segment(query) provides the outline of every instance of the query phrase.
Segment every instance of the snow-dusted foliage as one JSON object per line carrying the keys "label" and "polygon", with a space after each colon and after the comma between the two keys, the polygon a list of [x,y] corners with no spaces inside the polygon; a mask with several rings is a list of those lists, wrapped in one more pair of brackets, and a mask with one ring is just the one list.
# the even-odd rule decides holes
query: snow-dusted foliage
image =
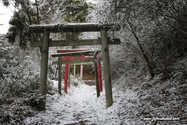
{"label": "snow-dusted foliage", "polygon": [[48,7],[49,13],[47,13],[47,15],[51,23],[55,23],[74,22],[74,23],[77,22],[82,23],[80,22],[85,22],[86,17],[90,12],[93,8],[91,4],[89,4],[83,0],[56,0],[54,1],[49,1],[51,2],[44,1],[40,6],[41,9],[43,5],[44,6],[47,5]]}
{"label": "snow-dusted foliage", "polygon": [[[40,56],[39,49],[28,48],[24,50],[14,46],[11,46],[7,47],[0,47],[0,107],[4,107],[0,109],[0,124],[20,124],[22,120],[23,121],[25,117],[28,117],[33,115],[33,111],[31,111],[31,108],[25,105],[33,106],[34,107],[40,100],[44,98],[44,97],[39,95],[39,91],[38,90],[39,86],[40,70]],[[48,80],[48,85],[47,90],[50,94],[51,89],[50,85],[52,85],[49,79]]]}
{"label": "snow-dusted foliage", "polygon": [[[187,11],[185,9],[187,5],[186,1],[182,0],[176,1],[162,1],[156,0],[150,1],[146,0],[140,1],[133,0],[129,1],[125,0],[124,1],[118,0],[112,0],[106,1],[99,3],[99,8],[97,14],[99,24],[100,23],[113,23],[120,26],[121,28],[120,32],[115,32],[116,36],[120,37],[120,38],[125,49],[129,51],[134,53],[143,59],[147,64],[147,68],[152,77],[156,74],[161,72],[170,77],[175,68],[173,66],[177,59],[185,54],[187,49],[187,45],[184,41],[187,37],[186,32],[186,15]],[[183,69],[181,66],[181,70]]]}
{"label": "snow-dusted foliage", "polygon": [[125,77],[135,79],[133,78],[137,79],[145,76],[146,75],[147,75],[146,63],[136,56],[134,53],[126,51],[122,46],[118,45],[114,46],[111,46],[110,49],[110,56],[111,74],[112,80],[116,79],[115,80],[120,78],[121,77]]}
{"label": "snow-dusted foliage", "polygon": [[30,49],[22,50],[18,47],[0,47],[1,55],[0,62],[1,62],[0,65],[1,70],[0,71],[0,82],[1,80],[0,89],[0,98],[3,99],[8,98],[14,96],[22,96],[23,94],[28,92],[34,89],[38,88],[39,84],[39,69],[40,71],[39,65],[38,58],[40,58],[37,53],[37,49]]}

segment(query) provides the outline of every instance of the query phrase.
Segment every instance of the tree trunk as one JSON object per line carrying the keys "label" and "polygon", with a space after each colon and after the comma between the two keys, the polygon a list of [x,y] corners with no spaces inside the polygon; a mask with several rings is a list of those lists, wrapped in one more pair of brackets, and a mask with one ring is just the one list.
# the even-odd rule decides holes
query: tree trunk
{"label": "tree trunk", "polygon": [[[31,17],[29,12],[29,8],[26,8],[26,10],[29,20],[29,25],[33,24],[32,23]],[[29,0],[27,3],[28,7],[29,5]]]}
{"label": "tree trunk", "polygon": [[138,45],[140,49],[145,60],[147,64],[148,69],[151,76],[151,78],[153,78],[155,74],[151,65],[150,66],[150,62],[149,59],[144,50],[141,44],[140,45],[140,40],[139,39],[134,31],[132,31],[133,34],[136,39]]}
{"label": "tree trunk", "polygon": [[38,24],[40,24],[39,13],[38,5],[38,1],[36,0],[35,1],[37,13],[37,18]]}

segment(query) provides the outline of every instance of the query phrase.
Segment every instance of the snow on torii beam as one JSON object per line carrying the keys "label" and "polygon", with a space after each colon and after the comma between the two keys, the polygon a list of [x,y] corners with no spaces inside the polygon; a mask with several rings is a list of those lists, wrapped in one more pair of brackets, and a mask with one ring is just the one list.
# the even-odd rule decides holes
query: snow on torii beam
{"label": "snow on torii beam", "polygon": [[[69,58],[67,61],[66,57],[63,57],[62,60],[62,64],[69,64],[76,63],[80,63],[85,62],[83,63],[88,62],[93,62],[94,61],[94,57],[88,56],[90,57],[86,57],[80,56],[81,57],[77,56],[72,56],[74,57],[68,56]],[[58,61],[54,62],[51,63],[53,64],[58,64]],[[99,61],[102,61],[102,58],[99,58]]]}
{"label": "snow on torii beam", "polygon": [[29,28],[31,32],[38,33],[42,33],[46,31],[51,33],[66,32],[87,32],[102,31],[100,30],[104,29],[108,30],[113,28],[113,24],[109,24],[103,25],[96,23],[62,23],[60,24],[52,24],[36,25],[29,25]]}
{"label": "snow on torii beam", "polygon": [[[79,59],[77,60],[63,61],[63,59],[61,64],[67,64],[80,63],[93,62],[94,62],[94,59],[90,59],[80,60]],[[58,62],[52,62],[53,66],[55,64],[58,64]]]}
{"label": "snow on torii beam", "polygon": [[101,51],[77,51],[77,52],[63,53],[56,54],[52,54],[52,57],[57,57],[70,56],[75,56],[83,55],[87,56],[85,55],[92,56],[100,52]]}

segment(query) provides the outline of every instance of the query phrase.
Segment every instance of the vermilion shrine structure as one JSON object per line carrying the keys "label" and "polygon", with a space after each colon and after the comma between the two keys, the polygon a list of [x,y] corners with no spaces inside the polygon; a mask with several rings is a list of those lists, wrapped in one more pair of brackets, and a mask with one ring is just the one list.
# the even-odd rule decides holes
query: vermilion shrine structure
{"label": "vermilion shrine structure", "polygon": [[[98,56],[94,55],[96,56],[89,55],[91,56],[80,55],[82,56],[73,56],[75,57],[68,56],[62,57],[62,61],[59,60],[58,62],[53,62],[53,64],[58,64],[59,68],[59,87],[58,91],[59,89],[59,94],[61,94],[61,67],[60,65],[65,64],[65,73],[64,86],[64,90],[67,94],[67,87],[70,87],[70,84],[68,85],[69,66],[69,64],[74,64],[74,75],[75,77],[76,68],[75,70],[75,65],[80,64],[81,66],[80,71],[81,69],[80,73],[80,77],[82,80],[83,74],[83,64],[88,64],[87,62],[91,63],[95,62],[94,63],[95,69],[95,81],[97,93],[97,97],[101,96],[100,95],[99,91],[100,92],[102,92],[102,82],[101,69],[101,65],[100,61],[102,60],[101,56],[99,56],[99,53],[97,54],[97,52],[96,50],[95,52],[97,55]],[[57,50],[57,53],[69,53],[71,54],[73,52],[80,53],[88,51],[91,51],[89,50],[78,50],[72,49],[74,50]],[[99,81],[99,87],[98,84],[98,79]],[[54,56],[56,55],[51,55]],[[95,64],[96,63],[97,61],[97,64]],[[59,58],[60,60],[60,57]]]}
{"label": "vermilion shrine structure", "polygon": [[[40,47],[41,49],[41,62],[40,81],[40,85],[39,90],[40,94],[44,96],[44,100],[40,101],[38,105],[38,109],[45,110],[46,104],[45,99],[46,101],[46,97],[47,77],[48,61],[48,57],[49,47],[56,46],[73,46],[94,45],[102,45],[102,55],[104,71],[105,94],[106,98],[106,107],[110,107],[113,104],[112,89],[111,81],[110,70],[109,53],[108,44],[120,44],[120,40],[119,39],[109,40],[107,38],[107,31],[111,29],[113,29],[113,25],[104,25],[92,23],[69,23],[65,24],[56,24],[36,25],[29,25],[28,27],[30,32],[35,33],[39,33],[43,34],[43,39],[40,41],[36,41],[31,43],[31,47]],[[53,40],[49,39],[50,37],[50,33],[57,33],[59,32],[70,32],[73,34],[73,38],[69,40]],[[79,41],[77,33],[80,32],[100,32],[101,34],[101,38],[96,39],[92,39],[80,40]],[[67,54],[63,53],[65,55],[61,55],[59,54],[55,57],[66,56],[89,55],[90,55],[91,52],[94,56],[94,51],[88,51],[77,54],[79,53],[74,52],[70,54],[66,55]],[[21,40],[21,31],[18,30],[17,34],[15,38],[15,42],[19,44]],[[63,60],[59,59],[59,62]]]}

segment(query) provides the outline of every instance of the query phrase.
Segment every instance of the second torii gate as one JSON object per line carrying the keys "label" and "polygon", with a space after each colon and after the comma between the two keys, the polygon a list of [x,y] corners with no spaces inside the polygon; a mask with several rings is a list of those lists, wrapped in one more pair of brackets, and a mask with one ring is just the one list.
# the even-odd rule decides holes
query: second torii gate
{"label": "second torii gate", "polygon": [[[95,72],[95,81],[96,87],[97,97],[101,96],[100,95],[100,85],[102,84],[101,82],[99,86],[98,73],[97,67],[98,68],[97,64],[98,60],[96,56],[98,55],[99,51],[76,51],[74,52],[66,53],[52,54],[52,57],[58,57],[59,73],[59,79],[58,88],[60,96],[61,94],[61,76],[62,78],[61,71],[62,59],[65,59],[61,57],[67,57],[66,62],[65,60],[63,64],[72,63],[82,62],[84,60],[82,59],[85,59],[84,62],[94,62]],[[68,66],[66,66],[65,83],[64,89],[67,94],[67,88],[68,72]],[[95,56],[93,57],[87,57],[88,60],[85,60],[87,59],[82,57],[83,55],[86,56]],[[70,57],[70,55],[72,60],[70,61],[68,60]],[[76,57],[79,56],[81,57]],[[82,60],[80,60],[81,58]]]}
{"label": "second torii gate", "polygon": [[[65,62],[65,73],[64,86],[65,84],[64,89],[64,90],[67,94],[67,86],[68,86],[67,84],[68,80],[69,64],[74,63],[90,62],[91,62],[95,61],[95,57],[91,56],[93,57],[89,56],[85,57],[85,55],[81,55],[80,57],[73,57],[67,56],[62,58],[62,61],[64,61],[63,65]],[[101,69],[101,65],[100,61],[101,60],[97,61],[97,65],[94,64],[94,66],[97,66],[94,68],[98,68],[94,70],[96,70],[99,72],[95,72],[95,77],[98,77],[99,81],[99,86],[98,88],[101,93],[102,91],[102,82]],[[63,53],[76,52],[91,51],[89,50],[78,50],[72,49],[74,50],[57,50],[57,53]],[[81,69],[80,76],[81,77],[83,72],[82,70],[84,69]],[[53,62],[53,64],[60,64],[57,62]],[[61,94],[60,91],[59,89],[59,94]],[[81,68],[83,67],[81,64]],[[97,80],[96,83],[97,85]],[[60,75],[60,72],[59,73]]]}
{"label": "second torii gate", "polygon": [[[56,24],[36,25],[29,25],[28,28],[30,32],[35,33],[41,33],[43,34],[43,38],[41,41],[37,42],[38,41],[34,42],[31,43],[31,47],[40,47],[41,49],[41,64],[40,81],[40,85],[39,89],[40,95],[44,96],[44,100],[41,100],[38,105],[38,109],[45,110],[46,104],[46,97],[47,77],[48,61],[48,57],[49,47],[56,46],[72,46],[93,45],[102,45],[102,56],[103,60],[105,88],[106,103],[106,107],[110,107],[113,103],[112,91],[111,78],[110,72],[109,51],[108,44],[120,44],[120,40],[119,39],[111,40],[111,41],[107,39],[107,30],[113,29],[113,25],[104,25],[93,23],[63,23],[61,24]],[[78,40],[77,38],[70,40],[51,40],[49,39],[50,35],[50,33],[57,33],[59,32],[71,32],[74,34],[78,32],[100,32],[101,34],[101,39],[96,39]],[[15,38],[15,42],[19,44],[21,40],[21,31],[19,31]],[[17,30],[19,30],[19,27],[17,27]],[[115,29],[118,30],[120,29]]]}

